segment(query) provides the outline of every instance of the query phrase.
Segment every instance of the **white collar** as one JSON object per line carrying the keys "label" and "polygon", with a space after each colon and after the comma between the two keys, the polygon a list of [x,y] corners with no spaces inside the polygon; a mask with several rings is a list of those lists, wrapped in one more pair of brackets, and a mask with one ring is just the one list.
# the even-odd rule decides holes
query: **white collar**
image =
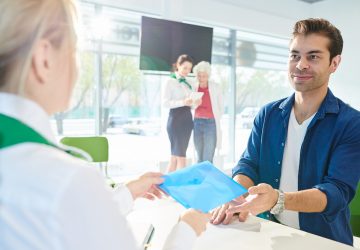
{"label": "white collar", "polygon": [[187,79],[187,77],[185,77],[181,76],[176,70],[175,75],[177,80],[181,79],[179,78],[183,78]]}
{"label": "white collar", "polygon": [[33,101],[17,95],[1,92],[0,93],[0,113],[14,118],[26,124],[46,138],[50,142],[54,143],[55,145],[59,144],[56,141],[54,134],[51,128],[48,114],[45,111],[40,105]]}

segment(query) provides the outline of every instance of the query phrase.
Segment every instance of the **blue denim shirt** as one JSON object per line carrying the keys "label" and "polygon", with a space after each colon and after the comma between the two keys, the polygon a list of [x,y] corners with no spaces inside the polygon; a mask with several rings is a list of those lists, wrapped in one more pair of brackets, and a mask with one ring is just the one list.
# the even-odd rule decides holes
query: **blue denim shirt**
{"label": "blue denim shirt", "polygon": [[[327,197],[327,205],[324,211],[319,213],[299,213],[299,219],[300,229],[308,232],[351,245],[353,244],[353,237],[349,221],[350,214],[348,205],[355,195],[356,189],[360,176],[360,112],[336,98],[329,89],[326,97],[309,125],[301,148],[298,177],[298,190],[316,188],[325,193]],[[263,107],[255,118],[253,127],[247,147],[237,165],[233,170],[233,177],[239,174],[247,175],[255,184],[268,183],[274,188],[279,188],[284,147],[286,140],[288,123],[294,100],[294,94],[288,98],[273,102]]]}

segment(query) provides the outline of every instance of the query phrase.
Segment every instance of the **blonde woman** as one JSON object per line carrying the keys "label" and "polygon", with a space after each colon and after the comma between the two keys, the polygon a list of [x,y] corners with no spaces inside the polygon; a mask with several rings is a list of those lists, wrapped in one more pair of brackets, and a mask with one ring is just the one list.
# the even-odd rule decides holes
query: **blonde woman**
{"label": "blonde woman", "polygon": [[220,122],[223,111],[223,101],[221,89],[219,85],[209,79],[211,75],[211,65],[207,62],[203,61],[194,66],[193,71],[197,80],[197,91],[203,93],[202,100],[199,106],[195,109],[194,122],[194,143],[197,154],[198,162],[207,161],[213,162],[214,153],[216,148],[221,149],[221,131]]}
{"label": "blonde woman", "polygon": [[[0,0],[0,184],[0,249],[122,249],[136,249],[134,238],[126,223],[125,214],[130,209],[135,198],[150,194],[158,195],[153,187],[163,181],[160,173],[149,173],[120,187],[114,192],[107,188],[101,175],[83,161],[72,157],[60,148],[50,128],[49,115],[67,109],[77,75],[76,62],[76,33],[74,27],[76,20],[76,9],[73,0]],[[190,209],[182,215],[180,220],[168,237],[165,249],[191,249],[195,239],[205,228],[205,215]]]}

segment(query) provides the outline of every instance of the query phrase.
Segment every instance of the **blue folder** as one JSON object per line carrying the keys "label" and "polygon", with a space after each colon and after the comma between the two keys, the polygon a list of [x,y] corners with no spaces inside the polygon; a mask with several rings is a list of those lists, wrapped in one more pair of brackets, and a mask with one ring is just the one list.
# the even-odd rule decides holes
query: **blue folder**
{"label": "blue folder", "polygon": [[211,163],[208,161],[196,164],[163,176],[165,180],[159,187],[186,208],[193,208],[206,213],[213,209],[238,197],[247,192],[247,189],[242,186],[226,175],[211,164]]}

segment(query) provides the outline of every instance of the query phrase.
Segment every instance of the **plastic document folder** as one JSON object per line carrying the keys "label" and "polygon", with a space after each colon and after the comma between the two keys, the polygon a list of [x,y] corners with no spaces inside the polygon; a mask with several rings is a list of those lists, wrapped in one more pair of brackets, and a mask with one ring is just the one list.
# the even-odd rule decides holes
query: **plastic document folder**
{"label": "plastic document folder", "polygon": [[247,192],[247,189],[242,186],[226,175],[215,167],[209,162],[207,161],[182,169],[164,176],[165,181],[159,186],[160,188],[172,197],[186,208],[193,208],[206,213],[215,208],[240,196]]}

